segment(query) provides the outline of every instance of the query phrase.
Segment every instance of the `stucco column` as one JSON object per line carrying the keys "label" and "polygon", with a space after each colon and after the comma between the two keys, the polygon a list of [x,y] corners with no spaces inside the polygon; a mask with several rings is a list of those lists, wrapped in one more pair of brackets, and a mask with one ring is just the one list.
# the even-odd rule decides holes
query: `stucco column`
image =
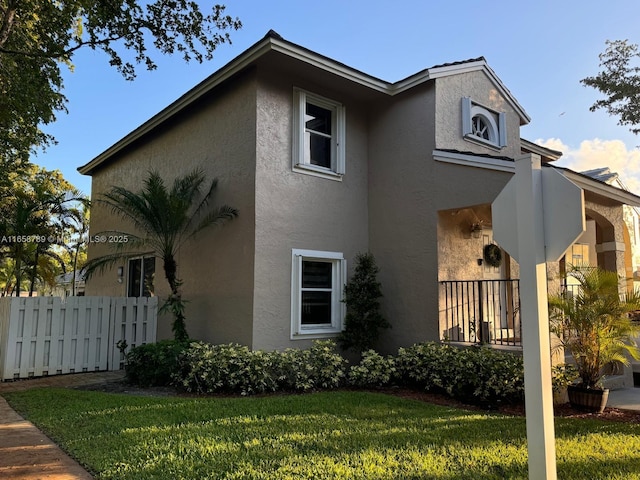
{"label": "stucco column", "polygon": [[[627,276],[625,260],[625,243],[612,241],[601,243],[596,245],[596,251],[598,255],[598,265],[606,270],[615,271],[620,279],[625,279]],[[634,386],[632,368],[627,366],[623,366],[623,374],[614,376],[605,384],[609,388],[626,388]],[[619,286],[620,294],[626,294],[626,281],[620,281]]]}
{"label": "stucco column", "polygon": [[[626,278],[625,259],[625,244],[622,242],[612,241],[610,242],[604,242],[596,245],[596,250],[598,257],[598,265],[606,270],[613,271],[617,273],[620,278]],[[621,282],[621,289],[624,290],[624,286]]]}

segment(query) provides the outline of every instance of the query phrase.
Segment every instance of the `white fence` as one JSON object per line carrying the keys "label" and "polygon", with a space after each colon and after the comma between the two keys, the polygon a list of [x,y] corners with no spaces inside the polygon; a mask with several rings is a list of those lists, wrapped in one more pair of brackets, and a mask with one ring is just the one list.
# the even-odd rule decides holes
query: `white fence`
{"label": "white fence", "polygon": [[108,297],[87,297],[81,296],[62,299],[57,297],[0,298],[0,380],[5,380],[71,373],[106,370],[120,370],[123,366],[124,356],[120,348],[124,340],[129,348],[156,341],[157,297],[146,298]]}

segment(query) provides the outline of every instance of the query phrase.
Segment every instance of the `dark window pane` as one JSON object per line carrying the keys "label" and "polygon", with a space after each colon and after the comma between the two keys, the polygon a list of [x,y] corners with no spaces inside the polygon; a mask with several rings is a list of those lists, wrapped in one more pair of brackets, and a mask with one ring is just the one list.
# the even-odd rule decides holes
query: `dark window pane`
{"label": "dark window pane", "polygon": [[134,259],[129,261],[128,282],[128,297],[138,297],[141,295],[141,291],[140,287],[142,263],[141,259]]}
{"label": "dark window pane", "polygon": [[331,324],[331,292],[324,292],[306,291],[302,293],[302,301],[301,324],[306,325]]}
{"label": "dark window pane", "polygon": [[310,164],[321,166],[327,168],[331,168],[331,139],[323,136],[310,133]]}
{"label": "dark window pane", "polygon": [[332,264],[328,262],[312,261],[303,261],[302,270],[302,288],[332,288]]}
{"label": "dark window pane", "polygon": [[331,126],[332,111],[307,103],[306,106],[305,127],[310,130],[328,135],[331,135],[332,131]]}
{"label": "dark window pane", "polygon": [[155,264],[155,257],[148,257],[144,259],[144,272],[143,279],[144,277],[143,291],[142,295],[149,298],[154,291],[154,286]]}

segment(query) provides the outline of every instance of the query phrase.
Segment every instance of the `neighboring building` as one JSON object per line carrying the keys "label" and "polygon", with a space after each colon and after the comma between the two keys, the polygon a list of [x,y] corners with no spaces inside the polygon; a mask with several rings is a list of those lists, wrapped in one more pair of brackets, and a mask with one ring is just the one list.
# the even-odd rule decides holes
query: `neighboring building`
{"label": "neighboring building", "polygon": [[[640,288],[640,209],[636,206],[623,205],[623,209],[624,221],[627,228],[627,233],[624,238],[627,250],[631,252],[629,259],[631,263],[627,267],[626,278],[633,279],[637,288]],[[583,174],[591,177],[624,190],[628,190],[619,178],[618,173],[611,171],[608,166],[581,172]]]}
{"label": "neighboring building", "polygon": [[[239,209],[240,216],[223,228],[205,231],[180,252],[178,263],[187,305],[188,330],[192,337],[215,342],[237,342],[254,348],[277,349],[308,346],[311,339],[335,336],[341,330],[344,313],[343,289],[359,252],[370,251],[376,256],[384,295],[382,309],[393,328],[385,331],[379,348],[387,353],[418,341],[447,339],[462,342],[487,342],[517,347],[520,343],[517,263],[492,245],[491,203],[514,173],[514,159],[526,153],[539,155],[546,168],[561,154],[520,139],[520,128],[531,119],[483,58],[430,67],[396,83],[386,82],[270,34],[97,157],[78,170],[92,177],[93,201],[114,185],[136,190],[151,168],[169,180],[198,166],[219,180],[218,199]],[[560,287],[563,270],[578,257],[622,273],[629,251],[625,249],[623,205],[640,206],[640,196],[567,169],[557,169],[585,190],[587,233],[569,251],[571,259],[548,265],[550,291]],[[122,265],[87,282],[86,295],[144,295],[146,279],[156,272],[155,291],[160,297],[168,295],[159,259],[142,252],[136,264]],[[117,219],[98,203],[92,204],[91,235],[119,226]],[[159,337],[172,336],[168,317],[159,324]],[[104,245],[90,244],[89,258],[106,252]]]}
{"label": "neighboring building", "polygon": [[[78,296],[84,296],[85,288],[85,279],[82,271],[78,271],[74,272],[70,272],[59,275],[55,278],[56,282],[56,287],[52,290],[51,295],[59,297]],[[75,281],[75,289],[73,286]]]}

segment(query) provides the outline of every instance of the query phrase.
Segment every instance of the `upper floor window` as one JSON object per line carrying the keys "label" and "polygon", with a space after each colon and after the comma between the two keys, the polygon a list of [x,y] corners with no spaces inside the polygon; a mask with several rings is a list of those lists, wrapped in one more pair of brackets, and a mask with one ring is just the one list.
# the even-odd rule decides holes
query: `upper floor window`
{"label": "upper floor window", "polygon": [[293,167],[294,171],[340,180],[345,171],[345,153],[344,142],[345,120],[344,107],[339,103],[299,89],[294,89]]}
{"label": "upper floor window", "polygon": [[499,149],[506,146],[506,117],[504,113],[497,112],[493,111],[474,102],[468,97],[462,98],[462,128],[464,138],[468,140]]}

